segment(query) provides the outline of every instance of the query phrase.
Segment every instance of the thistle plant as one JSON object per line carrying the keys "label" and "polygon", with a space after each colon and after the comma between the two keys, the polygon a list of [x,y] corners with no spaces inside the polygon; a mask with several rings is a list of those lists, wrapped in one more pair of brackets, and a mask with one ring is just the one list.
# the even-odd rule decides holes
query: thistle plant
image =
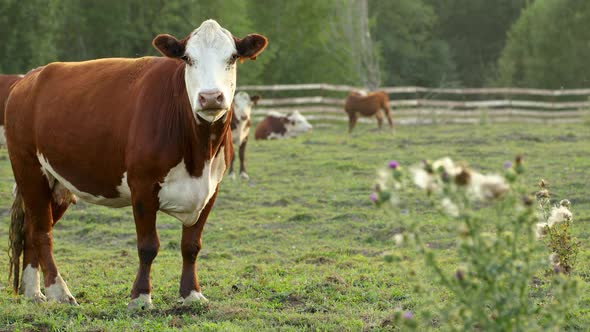
{"label": "thistle plant", "polygon": [[[445,303],[436,313],[422,312],[423,319],[435,313],[448,330],[513,331],[537,330],[560,327],[565,324],[563,313],[575,289],[575,282],[564,279],[542,281],[548,288],[539,296],[534,281],[543,278],[561,277],[555,274],[544,276],[542,272],[548,267],[544,245],[537,239],[535,227],[537,220],[535,199],[523,183],[524,164],[521,156],[517,156],[514,162],[506,162],[502,171],[496,174],[484,174],[476,171],[465,164],[457,164],[449,158],[443,158],[433,162],[426,160],[405,170],[398,162],[389,162],[388,167],[379,171],[371,198],[376,205],[399,213],[401,206],[407,213],[405,218],[398,214],[396,220],[401,223],[405,232],[393,236],[397,244],[411,244],[433,273],[438,284],[451,294],[450,303]],[[423,205],[417,206],[410,198],[416,189],[428,203],[448,219],[456,233],[455,247],[458,263],[454,266],[444,265],[436,250],[429,247],[420,231],[422,224],[418,217],[418,209],[423,209]],[[564,267],[565,259],[559,256],[559,263]],[[545,214],[550,218],[553,210],[549,209]],[[400,320],[399,324],[412,327]]]}
{"label": "thistle plant", "polygon": [[570,231],[573,221],[573,215],[570,209],[571,204],[569,200],[565,199],[561,200],[556,206],[551,203],[551,194],[546,181],[542,179],[539,183],[539,190],[536,194],[538,205],[538,216],[540,221],[536,226],[537,237],[543,240],[551,252],[549,259],[553,272],[560,273],[570,274],[574,267],[579,250],[580,242],[572,236]]}

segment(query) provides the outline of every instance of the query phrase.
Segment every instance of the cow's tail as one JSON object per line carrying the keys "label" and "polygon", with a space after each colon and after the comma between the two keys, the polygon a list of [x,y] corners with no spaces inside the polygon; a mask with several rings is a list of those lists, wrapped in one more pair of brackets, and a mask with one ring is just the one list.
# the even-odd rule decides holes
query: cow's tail
{"label": "cow's tail", "polygon": [[24,231],[24,221],[25,219],[24,204],[21,193],[15,184],[14,191],[14,201],[11,208],[11,218],[9,232],[9,258],[10,262],[9,281],[12,277],[13,293],[18,294],[20,279],[20,258],[23,252],[25,236]]}

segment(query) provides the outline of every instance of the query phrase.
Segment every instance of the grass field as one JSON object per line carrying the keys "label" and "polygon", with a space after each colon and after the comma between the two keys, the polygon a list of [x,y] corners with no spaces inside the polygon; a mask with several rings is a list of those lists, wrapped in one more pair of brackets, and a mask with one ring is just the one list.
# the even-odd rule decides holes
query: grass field
{"label": "grass field", "polygon": [[[410,126],[397,128],[395,134],[373,131],[374,125],[359,124],[355,133],[348,137],[345,123],[316,124],[313,133],[285,141],[250,141],[248,155],[249,182],[224,179],[216,204],[205,227],[202,250],[197,260],[203,293],[211,301],[207,307],[181,307],[177,302],[181,263],[180,248],[181,223],[163,214],[159,215],[160,252],[154,263],[152,275],[154,310],[131,314],[125,308],[138,264],[132,213],[129,208],[111,209],[80,203],[70,209],[54,229],[54,252],[60,271],[81,306],[75,307],[48,303],[37,305],[12,296],[8,281],[8,257],[0,254],[0,330],[140,331],[167,330],[175,328],[205,331],[228,330],[293,330],[391,330],[391,316],[397,306],[408,310],[444,304],[449,295],[429,281],[431,276],[421,262],[412,263],[410,250],[395,248],[392,238],[399,230],[399,224],[387,211],[376,209],[368,199],[377,169],[391,158],[405,165],[427,158],[433,159],[447,155],[457,160],[468,160],[473,167],[488,171],[501,169],[503,162],[518,153],[525,153],[528,178],[533,185],[541,176],[549,181],[557,198],[569,198],[575,215],[574,234],[583,241],[575,275],[581,278],[578,306],[571,308],[570,330],[590,329],[590,271],[588,246],[590,213],[590,127],[584,124],[560,125],[525,125],[521,124]],[[426,208],[420,212],[427,241],[444,256],[450,270],[457,259],[453,255],[455,233],[440,216]],[[12,179],[7,153],[4,148],[0,153],[0,244],[6,249]],[[431,297],[417,296],[410,281],[416,278],[423,280]],[[423,328],[437,328],[434,322]]]}

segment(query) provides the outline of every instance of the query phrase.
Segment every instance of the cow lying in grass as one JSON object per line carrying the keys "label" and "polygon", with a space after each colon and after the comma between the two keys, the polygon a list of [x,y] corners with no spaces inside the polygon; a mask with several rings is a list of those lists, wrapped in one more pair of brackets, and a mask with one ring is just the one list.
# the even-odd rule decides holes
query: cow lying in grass
{"label": "cow lying in grass", "polygon": [[390,127],[393,128],[393,122],[390,113],[388,95],[384,92],[380,91],[368,93],[352,91],[348,96],[345,102],[345,107],[344,107],[349,119],[349,133],[351,133],[355,126],[359,116],[369,117],[373,116],[377,117],[378,127],[381,130],[383,121],[383,115],[382,111],[386,114]]}
{"label": "cow lying in grass", "polygon": [[245,92],[240,92],[235,95],[234,100],[231,126],[234,151],[230,165],[229,174],[230,177],[235,178],[235,174],[233,170],[235,158],[235,148],[239,149],[240,169],[240,177],[247,180],[249,178],[245,168],[245,151],[251,124],[251,115],[252,107],[255,106],[260,98],[260,96],[256,95],[251,97]]}
{"label": "cow lying in grass", "polygon": [[282,139],[297,136],[312,129],[312,125],[297,111],[296,111],[285,114],[274,112],[269,112],[266,118],[256,126],[255,137],[256,140],[267,139]]}

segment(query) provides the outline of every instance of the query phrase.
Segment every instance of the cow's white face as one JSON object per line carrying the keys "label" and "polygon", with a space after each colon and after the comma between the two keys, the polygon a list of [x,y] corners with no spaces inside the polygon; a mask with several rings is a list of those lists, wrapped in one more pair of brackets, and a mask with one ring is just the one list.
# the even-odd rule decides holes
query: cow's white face
{"label": "cow's white face", "polygon": [[223,117],[227,112],[232,104],[236,83],[236,63],[238,59],[255,59],[259,53],[263,51],[268,42],[264,36],[256,34],[251,34],[241,39],[236,38],[227,30],[223,28],[214,20],[207,20],[187,37],[179,41],[175,37],[163,34],[156,37],[152,42],[155,48],[159,50],[164,56],[183,60],[186,64],[184,69],[186,90],[194,116],[209,122],[213,122]]}
{"label": "cow's white face", "polygon": [[287,115],[288,122],[287,127],[287,133],[291,136],[296,136],[300,134],[308,131],[312,129],[312,125],[297,111],[295,111]]}
{"label": "cow's white face", "polygon": [[213,20],[207,20],[191,34],[186,44],[185,59],[187,63],[185,70],[185,82],[190,103],[194,114],[209,122],[214,122],[223,116],[229,109],[234,95],[236,82],[236,62],[239,58],[232,35]]}
{"label": "cow's white face", "polygon": [[245,118],[250,118],[252,109],[254,103],[251,99],[248,93],[244,92],[240,92],[235,95],[234,99],[235,111],[237,117],[238,115],[238,120],[247,119]]}

